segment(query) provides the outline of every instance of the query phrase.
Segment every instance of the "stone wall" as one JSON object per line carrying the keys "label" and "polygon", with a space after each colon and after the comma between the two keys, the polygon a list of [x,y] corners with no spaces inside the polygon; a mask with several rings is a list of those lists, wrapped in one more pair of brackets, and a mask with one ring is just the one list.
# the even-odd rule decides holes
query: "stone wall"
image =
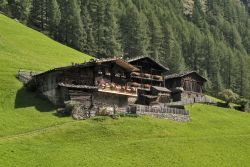
{"label": "stone wall", "polygon": [[185,91],[183,92],[182,92],[174,94],[173,99],[174,97],[174,102],[173,102],[169,104],[178,105],[186,105],[196,103],[215,103],[213,104],[217,103],[205,95],[203,94],[193,92],[189,92]]}
{"label": "stone wall", "polygon": [[115,94],[99,92],[95,92],[94,95],[94,99],[93,97],[94,103],[95,106],[99,106],[114,107],[114,106],[119,107],[127,107],[128,105],[128,98],[127,96],[123,96]]}
{"label": "stone wall", "polygon": [[171,108],[166,107],[158,105],[157,106],[153,106],[135,105],[131,105],[130,107],[129,105],[128,111],[135,114],[135,113],[139,115],[149,115],[158,118],[168,119],[181,122],[185,122],[190,121],[189,112],[183,109]]}
{"label": "stone wall", "polygon": [[190,119],[189,115],[184,115],[169,113],[158,113],[150,112],[146,112],[144,113],[139,114],[142,115],[147,115],[152,116],[157,118],[166,119],[172,120],[180,122],[186,122],[190,121]]}

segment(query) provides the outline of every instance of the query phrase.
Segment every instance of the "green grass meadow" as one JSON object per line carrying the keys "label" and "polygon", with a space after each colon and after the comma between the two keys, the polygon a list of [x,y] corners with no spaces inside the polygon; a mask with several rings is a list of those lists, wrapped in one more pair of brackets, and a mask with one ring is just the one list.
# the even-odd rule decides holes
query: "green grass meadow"
{"label": "green grass meadow", "polygon": [[90,58],[88,56],[62,45],[31,29],[26,27],[21,24],[2,15],[0,15],[0,121],[0,137],[2,136],[16,134],[29,131],[34,129],[46,127],[53,125],[62,123],[69,120],[59,119],[54,118],[51,112],[54,108],[45,101],[38,98],[32,93],[27,92],[26,90],[22,88],[23,86],[15,77],[15,76],[19,69],[38,71],[48,70],[63,65],[69,65],[73,62],[82,62]]}
{"label": "green grass meadow", "polygon": [[60,44],[39,33],[20,24],[0,14],[0,167],[70,167],[101,166],[110,167],[122,166],[126,167],[130,166],[153,167],[157,166],[186,167],[250,167],[250,115],[233,110],[200,104],[186,106],[191,115],[191,122],[183,123],[146,117],[132,118],[122,118],[115,120],[110,118],[100,121],[93,119],[85,121],[74,121],[70,118],[59,118],[54,115],[54,107],[45,100],[40,99],[34,94],[26,91],[15,77],[16,72],[20,69],[39,71],[47,70],[57,66],[68,65],[72,62],[82,62],[90,58],[90,57]]}

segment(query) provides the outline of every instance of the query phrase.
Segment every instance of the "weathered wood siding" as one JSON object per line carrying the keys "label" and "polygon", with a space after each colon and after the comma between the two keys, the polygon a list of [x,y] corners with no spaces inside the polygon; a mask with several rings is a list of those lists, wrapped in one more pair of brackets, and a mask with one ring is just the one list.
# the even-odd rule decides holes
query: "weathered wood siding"
{"label": "weathered wood siding", "polygon": [[66,70],[57,78],[57,83],[62,83],[78,85],[94,85],[94,67],[88,67],[82,68],[78,67],[80,68],[74,68]]}
{"label": "weathered wood siding", "polygon": [[189,91],[197,92],[198,93],[202,93],[202,88],[204,83],[205,82],[201,80],[200,77],[196,76],[198,75],[192,74],[190,74],[182,78],[181,83],[181,87],[185,88],[184,89],[184,90]]}
{"label": "weathered wood siding", "polygon": [[37,89],[40,95],[44,96],[51,102],[55,105],[59,105],[60,103],[60,91],[58,87],[57,88],[57,83],[56,78],[58,74],[57,72],[53,72],[46,75],[44,75],[36,79],[35,81],[38,86],[38,89]]}
{"label": "weathered wood siding", "polygon": [[95,92],[93,98],[95,107],[96,106],[111,106],[124,107],[128,106],[128,98],[130,97],[126,96],[123,96],[115,94],[112,94],[100,92]]}

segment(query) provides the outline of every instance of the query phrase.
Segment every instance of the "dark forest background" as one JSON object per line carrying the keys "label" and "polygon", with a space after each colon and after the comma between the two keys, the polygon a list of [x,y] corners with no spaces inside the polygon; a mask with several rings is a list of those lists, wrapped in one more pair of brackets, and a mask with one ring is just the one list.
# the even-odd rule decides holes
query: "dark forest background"
{"label": "dark forest background", "polygon": [[23,23],[46,34],[52,38],[62,43],[88,54],[98,58],[105,57],[123,56],[127,58],[144,55],[152,57],[170,68],[172,73],[190,70],[195,70],[209,79],[206,90],[212,95],[217,96],[220,91],[224,89],[230,89],[242,96],[250,98],[250,0],[0,0],[0,10],[7,15],[18,20]]}

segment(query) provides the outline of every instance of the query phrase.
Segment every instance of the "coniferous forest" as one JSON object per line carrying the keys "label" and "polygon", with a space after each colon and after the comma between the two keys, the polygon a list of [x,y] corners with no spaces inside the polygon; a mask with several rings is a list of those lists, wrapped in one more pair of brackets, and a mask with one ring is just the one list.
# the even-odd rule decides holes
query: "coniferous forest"
{"label": "coniferous forest", "polygon": [[123,56],[128,58],[145,55],[154,58],[171,69],[171,73],[179,72],[187,70],[195,70],[209,79],[206,90],[212,95],[217,96],[220,91],[224,89],[231,89],[243,97],[250,98],[250,0],[0,0],[0,10],[7,15],[18,20],[23,23],[46,34],[52,38],[62,43],[88,54],[99,58],[106,57]]}

